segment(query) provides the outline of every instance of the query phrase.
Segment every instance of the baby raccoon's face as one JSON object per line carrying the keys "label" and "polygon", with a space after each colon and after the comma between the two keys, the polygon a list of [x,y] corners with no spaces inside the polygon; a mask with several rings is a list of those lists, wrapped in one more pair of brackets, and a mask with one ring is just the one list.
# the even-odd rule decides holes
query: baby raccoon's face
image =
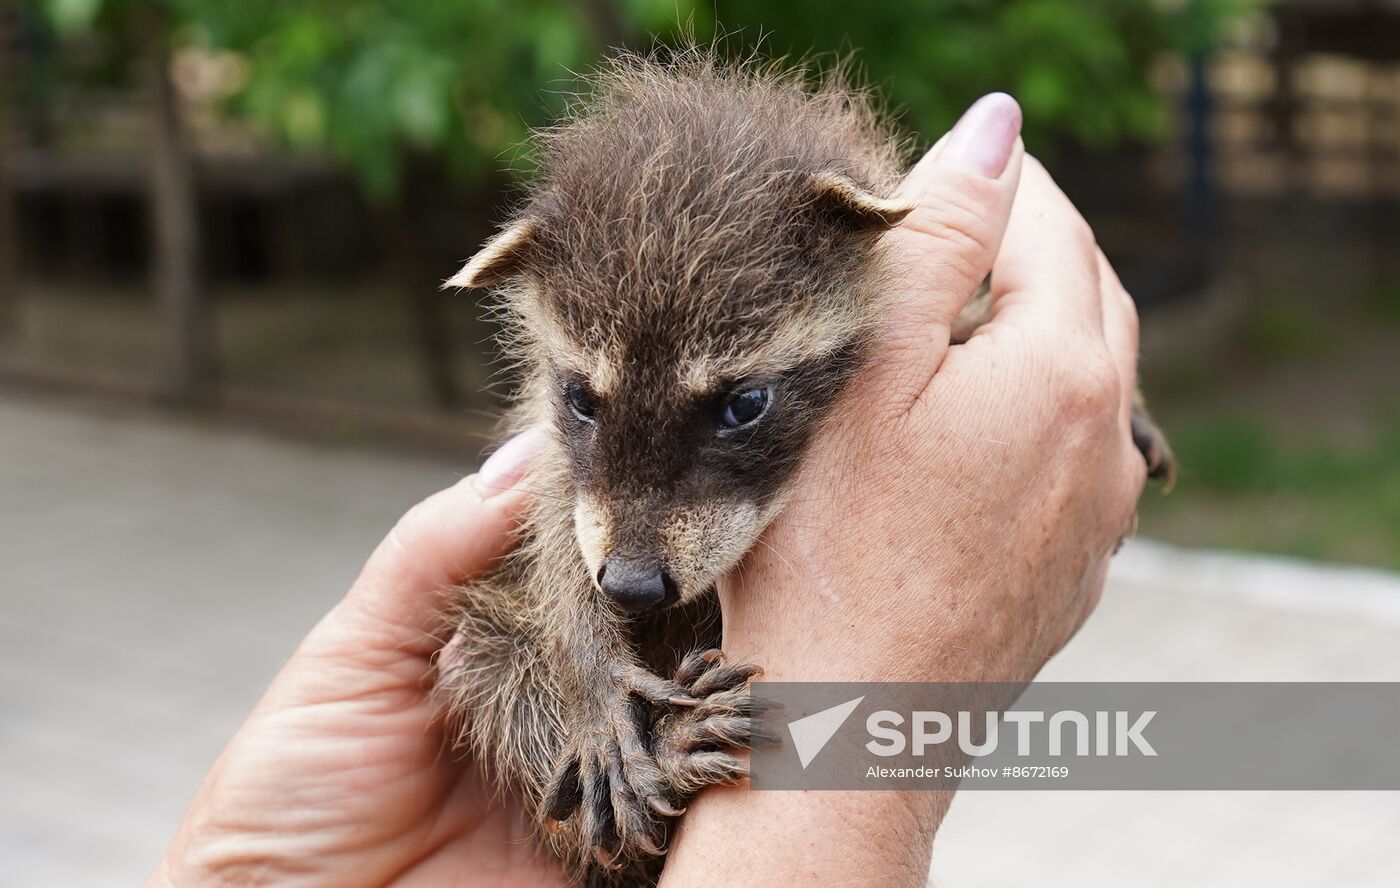
{"label": "baby raccoon's face", "polygon": [[747,372],[707,372],[705,361],[681,360],[664,348],[665,333],[654,332],[652,341],[618,353],[615,363],[598,362],[589,367],[556,366],[553,378],[554,414],[573,468],[576,534],[583,557],[599,588],[623,609],[637,613],[692,599],[712,587],[750,548],[782,504],[782,492],[818,422],[854,366],[858,346],[855,340],[804,360],[771,362]]}
{"label": "baby raccoon's face", "polygon": [[871,253],[879,232],[900,219],[911,207],[873,196],[843,176],[829,175],[795,183],[783,194],[697,226],[680,224],[698,215],[693,201],[663,189],[649,195],[643,211],[599,222],[583,194],[556,195],[498,235],[449,284],[480,285],[515,278],[505,302],[538,387],[572,467],[576,536],[583,559],[598,588],[625,611],[640,613],[691,600],[704,593],[750,549],[783,504],[783,492],[817,427],[859,363],[873,311],[870,289]]}
{"label": "baby raccoon's face", "polygon": [[[599,589],[621,609],[640,614],[705,594],[748,551],[781,507],[784,490],[813,434],[858,364],[873,313],[871,290],[872,253],[879,235],[913,207],[872,194],[849,174],[812,164],[815,172],[793,167],[793,150],[754,151],[744,129],[708,127],[687,144],[668,129],[641,140],[624,131],[607,163],[555,164],[547,184],[513,222],[483,248],[448,285],[479,286],[511,282],[502,292],[517,357],[528,367],[537,409],[550,414],[571,468],[575,525],[580,553]],[[714,133],[737,142],[716,147]]]}

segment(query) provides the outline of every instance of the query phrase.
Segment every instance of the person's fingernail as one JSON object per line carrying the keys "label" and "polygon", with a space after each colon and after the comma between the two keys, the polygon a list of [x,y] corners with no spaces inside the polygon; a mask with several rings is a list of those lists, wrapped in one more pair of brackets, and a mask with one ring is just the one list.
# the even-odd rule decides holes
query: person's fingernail
{"label": "person's fingernail", "polygon": [[538,444],[540,431],[532,429],[510,438],[494,451],[482,465],[476,476],[475,485],[483,497],[489,497],[508,490],[525,475]]}
{"label": "person's fingernail", "polygon": [[1016,101],[1006,93],[992,93],[981,98],[968,109],[948,135],[940,156],[942,160],[973,168],[990,178],[999,177],[1007,165],[1021,128],[1022,112]]}

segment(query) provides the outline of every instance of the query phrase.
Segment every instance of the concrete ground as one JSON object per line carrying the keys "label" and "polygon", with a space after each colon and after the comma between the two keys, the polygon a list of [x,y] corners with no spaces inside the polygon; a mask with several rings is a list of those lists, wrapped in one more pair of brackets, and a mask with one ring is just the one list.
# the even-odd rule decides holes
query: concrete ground
{"label": "concrete ground", "polygon": [[[468,472],[470,463],[311,446],[188,421],[0,396],[0,887],[137,884],[154,864],[204,770],[300,637],[340,594],[373,544],[407,505]],[[959,796],[936,846],[933,879],[946,888],[1013,885],[1378,886],[1400,884],[1400,793],[1214,793],[966,792]],[[1045,673],[1059,680],[1400,680],[1400,577],[1376,572],[1180,550],[1138,541],[1119,556],[1103,606],[1086,629]]]}

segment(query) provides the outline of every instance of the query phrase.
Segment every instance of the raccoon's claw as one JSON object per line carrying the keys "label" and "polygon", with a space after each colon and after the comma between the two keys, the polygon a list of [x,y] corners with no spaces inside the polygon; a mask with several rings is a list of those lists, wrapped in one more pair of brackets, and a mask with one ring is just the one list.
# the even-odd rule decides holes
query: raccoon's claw
{"label": "raccoon's claw", "polygon": [[655,843],[645,837],[640,837],[637,841],[638,847],[646,854],[657,857],[664,856],[667,852],[666,846]]}
{"label": "raccoon's claw", "polygon": [[664,797],[667,791],[663,774],[648,754],[626,753],[616,740],[590,731],[590,736],[578,746],[583,763],[579,773],[581,788],[576,827],[582,846],[590,850],[599,864],[615,870],[631,860],[663,854],[669,826],[655,812],[651,799]]}
{"label": "raccoon's claw", "polygon": [[687,687],[691,685],[714,664],[720,661],[724,655],[720,649],[709,649],[693,652],[684,659],[678,668],[675,678],[677,684]]}
{"label": "raccoon's claw", "polygon": [[628,668],[620,672],[616,677],[617,687],[624,695],[645,701],[658,706],[693,706],[701,702],[677,682],[669,681],[641,668]]}
{"label": "raccoon's claw", "polygon": [[673,805],[668,801],[660,797],[653,797],[648,799],[648,805],[660,815],[668,817],[678,817],[684,814],[688,808],[684,807],[677,807]]}
{"label": "raccoon's claw", "polygon": [[755,664],[745,664],[731,667],[718,663],[699,677],[690,687],[690,693],[697,697],[708,697],[714,694],[746,687],[749,682],[762,674],[763,669]]}

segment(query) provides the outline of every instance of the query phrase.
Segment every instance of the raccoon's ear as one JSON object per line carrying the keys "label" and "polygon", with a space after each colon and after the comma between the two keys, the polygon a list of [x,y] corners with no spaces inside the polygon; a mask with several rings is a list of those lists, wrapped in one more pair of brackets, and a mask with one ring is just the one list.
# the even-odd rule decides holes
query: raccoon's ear
{"label": "raccoon's ear", "polygon": [[863,228],[870,227],[889,228],[895,226],[917,206],[911,201],[879,197],[859,185],[849,177],[835,172],[824,172],[813,176],[812,183],[817,204],[850,221],[853,226]]}
{"label": "raccoon's ear", "polygon": [[482,247],[455,275],[444,282],[443,287],[488,287],[499,283],[521,273],[528,253],[537,241],[541,227],[538,219],[531,215],[514,222],[487,241]]}

